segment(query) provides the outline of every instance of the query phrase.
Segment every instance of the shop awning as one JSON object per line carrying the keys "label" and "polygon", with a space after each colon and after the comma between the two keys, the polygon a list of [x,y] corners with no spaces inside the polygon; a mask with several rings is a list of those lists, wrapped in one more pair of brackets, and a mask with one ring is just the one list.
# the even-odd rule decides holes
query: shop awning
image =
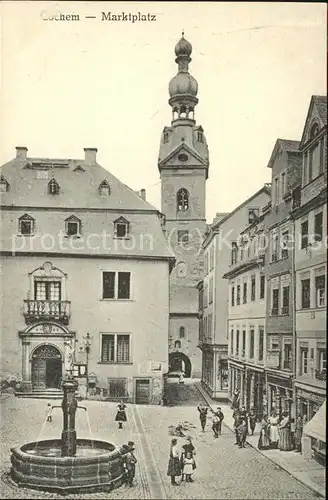
{"label": "shop awning", "polygon": [[304,426],[303,430],[303,434],[319,440],[325,442],[326,442],[326,399],[321,407],[309,422]]}

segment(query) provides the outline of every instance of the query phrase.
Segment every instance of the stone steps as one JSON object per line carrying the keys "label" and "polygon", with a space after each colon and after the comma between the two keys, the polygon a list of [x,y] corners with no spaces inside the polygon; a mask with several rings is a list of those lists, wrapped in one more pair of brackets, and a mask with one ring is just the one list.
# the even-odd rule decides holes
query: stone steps
{"label": "stone steps", "polygon": [[16,391],[15,394],[16,397],[25,398],[46,399],[60,399],[60,401],[63,397],[63,391],[59,389],[47,389],[43,390],[37,389],[39,390],[34,390],[30,392],[20,392]]}

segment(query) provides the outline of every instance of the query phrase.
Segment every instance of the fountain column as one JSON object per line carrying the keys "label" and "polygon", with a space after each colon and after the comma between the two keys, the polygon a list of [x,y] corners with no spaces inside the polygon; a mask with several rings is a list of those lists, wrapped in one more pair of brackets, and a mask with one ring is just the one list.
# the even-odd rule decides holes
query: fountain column
{"label": "fountain column", "polygon": [[77,381],[70,375],[66,375],[62,382],[62,386],[64,395],[62,400],[63,420],[62,443],[62,451],[61,456],[66,457],[71,456],[69,457],[75,456],[76,452],[76,441],[75,418],[76,411],[77,407],[77,403],[75,395],[75,392],[78,386]]}

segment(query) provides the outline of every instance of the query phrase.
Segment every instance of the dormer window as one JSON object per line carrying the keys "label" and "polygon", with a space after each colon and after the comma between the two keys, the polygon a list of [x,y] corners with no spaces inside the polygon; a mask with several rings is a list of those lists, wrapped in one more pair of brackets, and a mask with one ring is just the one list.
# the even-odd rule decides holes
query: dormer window
{"label": "dormer window", "polygon": [[167,143],[169,139],[169,135],[168,132],[164,132],[164,143]]}
{"label": "dormer window", "polygon": [[7,192],[9,189],[9,184],[7,180],[2,176],[0,178],[0,192]]}
{"label": "dormer window", "polygon": [[258,220],[259,216],[259,209],[257,208],[251,208],[249,209],[248,210],[248,224],[252,224],[256,221]]}
{"label": "dormer window", "polygon": [[312,139],[316,137],[318,135],[319,131],[319,126],[317,122],[315,122],[312,126],[310,132],[310,139]]}
{"label": "dormer window", "polygon": [[19,218],[19,231],[21,235],[33,235],[34,233],[35,225],[35,221],[30,215],[26,214]]}
{"label": "dormer window", "polygon": [[65,226],[66,234],[68,237],[79,236],[81,235],[81,220],[76,217],[77,216],[72,215],[67,219],[65,221]]}
{"label": "dormer window", "polygon": [[114,222],[114,233],[117,238],[125,238],[129,233],[129,222],[123,217],[121,217],[115,221]]}
{"label": "dormer window", "polygon": [[188,191],[184,188],[182,188],[178,191],[177,196],[177,210],[180,211],[184,211],[188,210],[189,206],[189,196]]}
{"label": "dormer window", "polygon": [[75,167],[73,171],[76,172],[85,172],[85,169],[80,165],[79,165]]}
{"label": "dormer window", "polygon": [[60,187],[56,180],[52,178],[48,184],[48,194],[54,195],[58,195],[59,193]]}
{"label": "dormer window", "polygon": [[202,131],[198,131],[197,134],[197,141],[202,143],[204,142],[203,137],[203,133]]}
{"label": "dormer window", "polygon": [[110,186],[106,180],[104,180],[99,186],[99,194],[102,196],[109,196],[110,194]]}

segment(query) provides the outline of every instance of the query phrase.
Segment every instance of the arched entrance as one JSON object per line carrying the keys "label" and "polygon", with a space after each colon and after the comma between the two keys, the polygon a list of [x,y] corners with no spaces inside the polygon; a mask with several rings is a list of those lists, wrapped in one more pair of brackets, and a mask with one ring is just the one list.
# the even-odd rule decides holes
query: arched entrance
{"label": "arched entrance", "polygon": [[169,372],[179,372],[184,371],[186,379],[191,377],[191,364],[190,360],[188,356],[181,352],[173,352],[169,354]]}
{"label": "arched entrance", "polygon": [[36,348],[32,355],[32,385],[33,389],[60,388],[60,383],[62,375],[62,356],[58,348],[52,345],[46,344],[48,345],[41,345]]}

